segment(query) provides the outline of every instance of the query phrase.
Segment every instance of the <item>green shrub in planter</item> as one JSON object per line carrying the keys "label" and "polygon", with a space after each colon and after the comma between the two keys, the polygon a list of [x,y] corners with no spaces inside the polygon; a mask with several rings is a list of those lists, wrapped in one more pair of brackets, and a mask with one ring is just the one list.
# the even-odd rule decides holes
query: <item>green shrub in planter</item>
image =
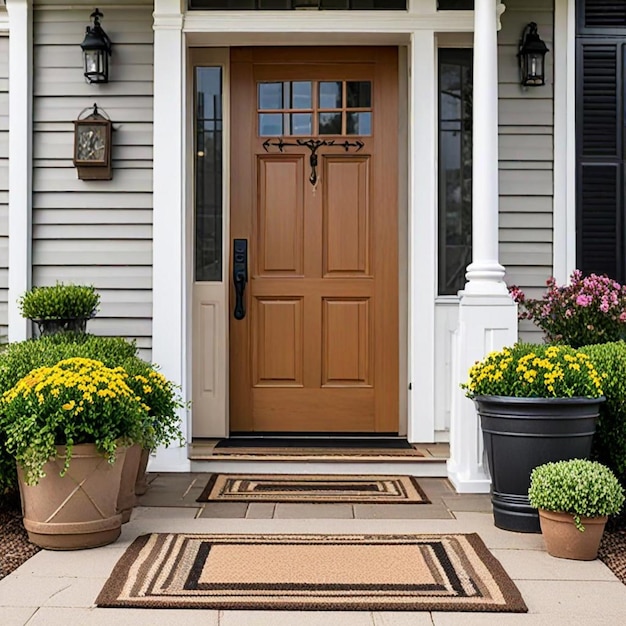
{"label": "green shrub in planter", "polygon": [[616,474],[622,485],[626,488],[626,342],[621,341],[610,343],[586,346],[579,350],[588,354],[595,366],[602,376],[602,386],[606,401],[600,410],[600,418],[598,422],[594,439],[594,458],[606,465]]}
{"label": "green shrub in planter", "polygon": [[25,293],[19,298],[18,303],[22,316],[37,323],[42,334],[50,334],[63,330],[79,330],[84,331],[86,321],[95,315],[101,298],[93,286],[88,286],[58,283],[54,286],[42,287],[36,287]]}
{"label": "green shrub in planter", "polygon": [[578,459],[540,465],[531,472],[531,482],[528,494],[531,506],[548,511],[568,513],[572,515],[576,526],[581,531],[585,531],[580,517],[598,517],[619,513],[625,500],[624,490],[611,470],[598,462]]}

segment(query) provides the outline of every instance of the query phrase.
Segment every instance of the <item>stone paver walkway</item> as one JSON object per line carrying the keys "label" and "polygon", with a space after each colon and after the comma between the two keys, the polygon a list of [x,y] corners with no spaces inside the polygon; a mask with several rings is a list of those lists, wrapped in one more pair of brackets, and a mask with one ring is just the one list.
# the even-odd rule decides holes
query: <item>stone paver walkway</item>
{"label": "stone paver walkway", "polygon": [[[626,588],[601,561],[579,562],[551,558],[544,550],[541,536],[512,533],[494,528],[488,496],[457,495],[445,479],[418,479],[433,505],[337,505],[261,504],[242,505],[238,503],[198,504],[195,499],[204,486],[206,477],[200,474],[170,474],[157,476],[116,543],[102,548],[75,552],[42,551],[0,582],[0,622],[2,626],[130,625],[241,626],[449,626],[464,625],[523,626],[620,625],[626,620]],[[529,614],[350,612],[289,612],[122,609],[99,609],[94,607],[94,600],[116,562],[136,536],[151,532],[300,533],[398,533],[477,532],[518,586],[529,608]]]}

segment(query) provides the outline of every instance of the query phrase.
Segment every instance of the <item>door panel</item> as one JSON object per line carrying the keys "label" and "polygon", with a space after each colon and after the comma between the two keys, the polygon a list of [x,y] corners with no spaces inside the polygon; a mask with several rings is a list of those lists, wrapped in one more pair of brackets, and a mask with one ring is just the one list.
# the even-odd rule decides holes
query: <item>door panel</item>
{"label": "door panel", "polygon": [[324,277],[340,274],[369,274],[369,251],[372,244],[369,240],[370,226],[369,203],[369,157],[324,157],[323,189],[324,195],[323,209],[324,239],[323,243],[324,257]]}
{"label": "door panel", "polygon": [[323,363],[322,387],[339,386],[352,386],[357,385],[372,386],[370,356],[371,352],[370,341],[372,330],[370,323],[370,299],[343,300],[323,298]]}
{"label": "door panel", "polygon": [[256,274],[260,276],[273,273],[303,275],[304,243],[304,207],[303,198],[304,160],[303,156],[290,156],[278,159],[274,156],[264,156],[259,158],[259,189],[257,226],[258,263]]}
{"label": "door panel", "polygon": [[232,111],[231,236],[249,240],[249,281],[246,292],[246,318],[230,321],[230,431],[353,432],[398,432],[397,104],[397,49],[388,48],[232,49],[231,55]]}

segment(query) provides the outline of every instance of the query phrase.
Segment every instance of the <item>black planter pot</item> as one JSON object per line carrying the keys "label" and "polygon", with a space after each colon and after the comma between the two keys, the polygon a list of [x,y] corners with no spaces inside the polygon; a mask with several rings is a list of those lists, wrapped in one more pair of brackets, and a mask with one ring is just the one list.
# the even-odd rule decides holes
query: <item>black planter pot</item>
{"label": "black planter pot", "polygon": [[52,335],[61,332],[71,331],[76,332],[86,332],[86,325],[89,318],[81,317],[83,318],[70,318],[64,319],[60,318],[50,319],[36,319],[32,320],[37,324],[40,336]]}
{"label": "black planter pot", "polygon": [[540,532],[538,511],[529,505],[528,494],[531,470],[544,463],[576,458],[585,459],[589,457],[600,405],[605,398],[520,398],[500,396],[479,396],[474,399],[480,419],[489,468],[492,480],[492,501],[495,525],[502,529],[520,532]]}

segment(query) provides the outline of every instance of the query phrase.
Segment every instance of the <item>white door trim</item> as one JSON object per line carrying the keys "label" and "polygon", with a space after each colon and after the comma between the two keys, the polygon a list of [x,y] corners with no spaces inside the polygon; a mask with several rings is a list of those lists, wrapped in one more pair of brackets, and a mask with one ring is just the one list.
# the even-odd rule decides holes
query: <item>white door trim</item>
{"label": "white door trim", "polygon": [[[188,304],[186,291],[185,190],[187,179],[185,117],[185,49],[182,31],[183,11],[180,0],[155,0],[154,21],[153,209],[153,291],[152,358],[162,369],[163,374],[182,387],[183,397],[189,397],[190,386],[187,377],[187,350],[186,333]],[[190,465],[186,447],[160,448],[150,466],[153,471],[189,471]],[[182,408],[179,413],[183,436],[191,441],[191,431],[187,411]]]}
{"label": "white door trim", "polygon": [[8,253],[8,338],[10,342],[26,340],[30,334],[30,322],[21,316],[17,300],[21,294],[30,288],[32,272],[32,225],[32,113],[33,99],[32,95],[33,65],[33,26],[32,3],[28,0],[7,0],[6,4],[9,20],[9,174],[8,238],[10,243]]}
{"label": "white door trim", "polygon": [[576,266],[576,138],[575,115],[576,100],[575,79],[575,61],[576,57],[575,42],[575,3],[571,0],[555,0],[554,29],[554,160],[553,233],[553,274],[560,284],[564,284]]}

